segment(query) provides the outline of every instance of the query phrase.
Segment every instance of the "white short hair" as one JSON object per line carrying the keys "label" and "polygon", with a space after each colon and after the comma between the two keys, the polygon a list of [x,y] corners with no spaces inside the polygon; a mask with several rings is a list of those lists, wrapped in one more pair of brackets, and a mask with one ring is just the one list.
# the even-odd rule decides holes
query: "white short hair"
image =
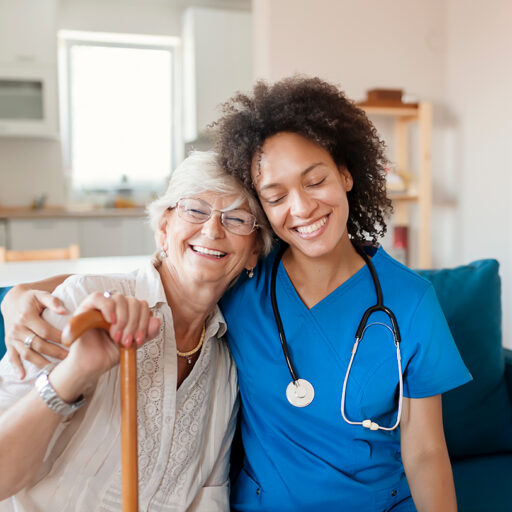
{"label": "white short hair", "polygon": [[155,233],[159,230],[161,220],[167,209],[176,206],[179,199],[193,195],[208,192],[215,192],[221,194],[238,196],[232,207],[236,207],[247,201],[250,211],[256,218],[262,243],[262,256],[268,255],[273,245],[273,232],[258,201],[254,196],[240,181],[223,170],[218,159],[218,154],[213,151],[194,151],[172,172],[168,187],[164,195],[149,204],[147,210],[151,227]]}

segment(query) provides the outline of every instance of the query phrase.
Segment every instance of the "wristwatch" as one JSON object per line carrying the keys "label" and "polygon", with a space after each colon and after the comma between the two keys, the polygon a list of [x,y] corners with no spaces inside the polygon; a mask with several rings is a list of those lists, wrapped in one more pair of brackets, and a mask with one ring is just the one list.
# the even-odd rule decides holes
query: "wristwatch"
{"label": "wristwatch", "polygon": [[49,381],[48,376],[58,363],[51,363],[41,370],[37,375],[35,381],[35,386],[43,400],[51,410],[63,416],[67,416],[73,413],[85,404],[85,399],[83,395],[80,395],[74,403],[65,402],[56,392]]}

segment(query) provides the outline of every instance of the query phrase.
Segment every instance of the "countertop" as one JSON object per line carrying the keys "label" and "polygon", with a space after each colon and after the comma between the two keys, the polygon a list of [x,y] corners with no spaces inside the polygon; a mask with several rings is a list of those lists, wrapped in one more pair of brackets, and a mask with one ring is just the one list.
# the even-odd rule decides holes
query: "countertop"
{"label": "countertop", "polygon": [[57,218],[84,218],[99,217],[103,218],[120,217],[142,217],[146,215],[144,207],[126,208],[105,208],[83,207],[79,206],[75,207],[49,207],[51,206],[40,209],[32,209],[28,207],[0,207],[0,218],[9,219],[20,219]]}
{"label": "countertop", "polygon": [[56,260],[42,261],[12,262],[0,263],[0,286],[10,286],[22,282],[28,282],[42,279],[59,274],[69,274],[112,273],[129,272],[140,267],[150,261],[151,256],[147,255],[140,256],[95,257],[87,258],[82,258],[75,260]]}

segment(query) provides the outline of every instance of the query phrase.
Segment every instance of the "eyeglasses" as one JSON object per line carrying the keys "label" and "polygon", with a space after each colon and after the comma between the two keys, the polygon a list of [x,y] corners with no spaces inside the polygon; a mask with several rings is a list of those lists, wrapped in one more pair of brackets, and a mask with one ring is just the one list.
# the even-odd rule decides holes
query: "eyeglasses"
{"label": "eyeglasses", "polygon": [[198,224],[204,223],[210,219],[214,212],[220,213],[220,219],[223,226],[232,233],[240,235],[249,235],[259,227],[256,222],[256,217],[249,212],[243,209],[237,209],[225,211],[213,209],[208,203],[200,199],[192,198],[185,198],[179,200],[176,205],[178,216],[184,220],[191,223]]}

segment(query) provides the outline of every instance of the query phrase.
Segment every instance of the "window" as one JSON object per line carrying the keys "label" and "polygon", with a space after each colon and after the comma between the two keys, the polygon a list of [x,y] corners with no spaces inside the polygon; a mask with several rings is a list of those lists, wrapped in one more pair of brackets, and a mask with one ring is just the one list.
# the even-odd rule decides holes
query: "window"
{"label": "window", "polygon": [[118,189],[142,189],[155,191],[162,188],[173,167],[176,158],[175,149],[177,145],[175,97],[175,49],[177,42],[176,38],[63,32],[59,33],[61,53],[60,64],[60,90],[64,161],[70,177],[72,190],[76,193]]}

